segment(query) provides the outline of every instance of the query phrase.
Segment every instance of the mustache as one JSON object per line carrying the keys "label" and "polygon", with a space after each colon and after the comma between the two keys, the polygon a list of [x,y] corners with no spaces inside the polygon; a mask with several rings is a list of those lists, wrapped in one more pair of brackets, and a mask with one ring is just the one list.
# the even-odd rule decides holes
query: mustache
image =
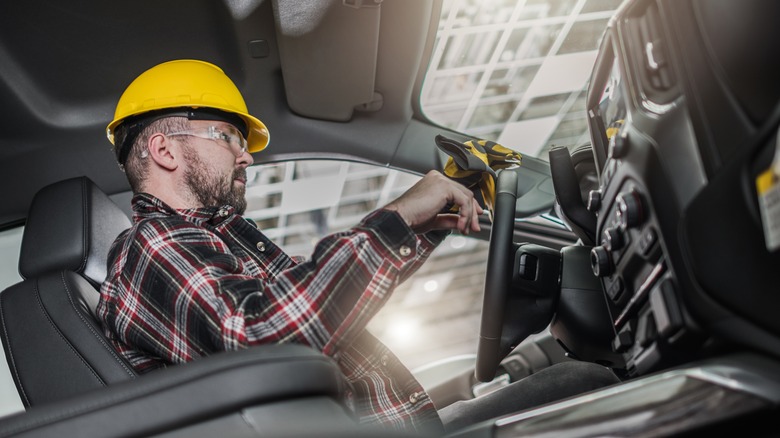
{"label": "mustache", "polygon": [[234,170],[232,179],[240,179],[244,181],[247,181],[247,173],[245,169],[241,168]]}

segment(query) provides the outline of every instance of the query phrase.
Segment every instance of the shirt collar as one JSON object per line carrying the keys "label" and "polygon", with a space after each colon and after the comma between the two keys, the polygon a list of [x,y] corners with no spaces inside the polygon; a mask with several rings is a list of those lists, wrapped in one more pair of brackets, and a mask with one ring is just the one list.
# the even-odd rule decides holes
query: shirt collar
{"label": "shirt collar", "polygon": [[235,208],[229,205],[218,207],[208,207],[185,209],[174,209],[161,200],[154,196],[147,193],[138,193],[133,196],[132,200],[133,218],[134,222],[138,222],[145,219],[169,217],[175,215],[181,216],[186,220],[199,225],[203,224],[207,222],[213,225],[217,225],[234,214]]}

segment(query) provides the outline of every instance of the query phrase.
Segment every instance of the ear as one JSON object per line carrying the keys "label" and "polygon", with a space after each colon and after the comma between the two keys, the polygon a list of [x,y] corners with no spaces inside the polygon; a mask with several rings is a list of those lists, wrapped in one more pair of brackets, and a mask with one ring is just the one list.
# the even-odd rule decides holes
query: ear
{"label": "ear", "polygon": [[172,140],[161,133],[155,133],[148,139],[148,149],[150,158],[159,166],[167,170],[172,171],[179,167],[180,154],[180,149],[176,147],[176,146]]}

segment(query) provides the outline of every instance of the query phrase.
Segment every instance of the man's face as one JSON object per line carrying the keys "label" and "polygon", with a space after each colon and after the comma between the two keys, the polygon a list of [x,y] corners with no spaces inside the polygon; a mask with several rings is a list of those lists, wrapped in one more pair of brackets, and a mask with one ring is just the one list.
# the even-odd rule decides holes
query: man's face
{"label": "man's face", "polygon": [[[204,207],[219,207],[227,204],[233,206],[237,214],[244,214],[247,204],[245,195],[246,191],[246,167],[252,163],[251,155],[245,153],[238,157],[222,142],[190,135],[187,142],[183,144],[187,166],[184,172],[184,182],[191,193]],[[205,129],[212,126],[226,130],[231,126],[224,123],[207,121],[191,121],[191,130]]]}

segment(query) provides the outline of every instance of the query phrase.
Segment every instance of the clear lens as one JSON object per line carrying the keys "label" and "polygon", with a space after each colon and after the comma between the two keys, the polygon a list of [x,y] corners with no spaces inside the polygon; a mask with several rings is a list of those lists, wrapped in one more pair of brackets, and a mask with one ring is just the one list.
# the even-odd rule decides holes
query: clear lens
{"label": "clear lens", "polygon": [[182,131],[166,134],[170,136],[187,135],[215,141],[224,147],[227,147],[236,157],[240,157],[243,153],[247,151],[247,142],[238,130],[232,127],[224,129],[213,126],[210,126],[203,130],[192,130]]}
{"label": "clear lens", "polygon": [[211,138],[220,141],[225,141],[236,156],[242,155],[247,149],[247,142],[237,129],[230,127],[225,130],[212,126],[208,128]]}

